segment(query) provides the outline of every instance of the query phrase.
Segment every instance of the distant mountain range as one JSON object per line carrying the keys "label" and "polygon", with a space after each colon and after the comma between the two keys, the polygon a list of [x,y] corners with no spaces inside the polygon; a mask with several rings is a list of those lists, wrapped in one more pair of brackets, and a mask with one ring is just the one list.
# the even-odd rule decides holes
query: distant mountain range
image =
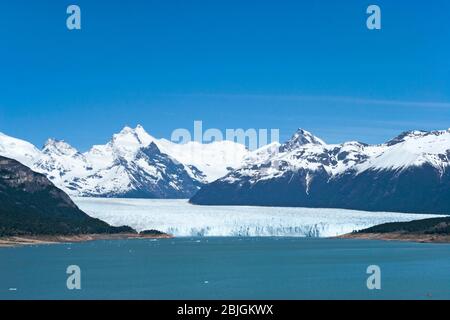
{"label": "distant mountain range", "polygon": [[232,168],[237,168],[248,152],[243,145],[227,141],[216,142],[209,144],[201,144],[197,142],[190,142],[186,144],[176,144],[164,139],[157,139],[149,135],[141,125],[133,129],[126,127],[117,134],[106,144],[93,146],[88,152],[82,153],[64,141],[49,139],[41,150],[28,142],[8,136],[0,133],[0,155],[15,159],[37,172],[43,173],[57,186],[72,196],[113,197],[156,198],[189,198],[199,190],[201,186],[223,176]]}
{"label": "distant mountain range", "polygon": [[321,207],[377,211],[391,211],[421,213],[450,213],[450,130],[426,132],[422,131],[408,131],[383,144],[371,145],[355,141],[338,144],[329,144],[305,130],[299,129],[285,144],[273,143],[250,153],[243,145],[228,141],[201,144],[196,142],[177,144],[164,139],[157,139],[148,134],[141,125],[133,129],[126,127],[112,138],[107,144],[94,146],[87,152],[81,153],[64,141],[50,139],[41,150],[25,141],[0,134],[0,155],[18,160],[35,171],[45,174],[55,185],[73,196],[157,198],[191,198],[190,203],[208,205],[247,205]]}
{"label": "distant mountain range", "polygon": [[80,210],[64,192],[56,187],[43,175],[35,172],[16,161],[8,158],[0,157],[0,237],[13,236],[60,235],[103,234],[136,233],[131,227],[113,227],[100,220],[92,218]]}
{"label": "distant mountain range", "polygon": [[429,132],[419,131],[405,132],[392,140],[380,145],[369,145],[354,141],[336,145],[327,144],[307,131],[299,129],[290,140],[283,144],[274,144],[249,154],[245,159],[242,166],[223,177],[205,186],[191,199],[191,203],[206,205],[247,205],[321,207],[379,211],[392,211],[418,213],[437,213],[450,214],[450,130]]}

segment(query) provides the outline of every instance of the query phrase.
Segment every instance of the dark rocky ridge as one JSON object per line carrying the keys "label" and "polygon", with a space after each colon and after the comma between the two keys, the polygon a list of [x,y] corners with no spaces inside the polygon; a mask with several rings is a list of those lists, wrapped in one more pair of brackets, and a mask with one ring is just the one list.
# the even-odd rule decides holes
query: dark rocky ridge
{"label": "dark rocky ridge", "polygon": [[383,224],[376,226],[363,230],[354,233],[361,234],[378,234],[393,233],[412,234],[435,235],[446,235],[450,236],[450,217],[446,217],[444,218],[436,218],[420,220],[417,220],[409,222],[403,222],[389,223]]}
{"label": "dark rocky ridge", "polygon": [[450,217],[445,217],[441,218],[435,218],[411,221],[412,222],[397,222],[378,225],[361,231],[355,231],[350,234],[344,235],[338,238],[373,240],[398,241],[433,243],[450,243]]}
{"label": "dark rocky ridge", "polygon": [[203,188],[190,200],[192,204],[209,205],[239,205],[280,206],[326,208],[337,208],[372,211],[383,211],[413,213],[450,214],[450,172],[443,173],[428,165],[420,167],[409,168],[401,172],[393,171],[367,171],[357,175],[349,172],[331,179],[325,172],[317,172],[308,187],[305,183],[306,171],[290,172],[276,179],[262,181],[252,184],[244,179],[231,183],[219,180]]}
{"label": "dark rocky ridge", "polygon": [[0,157],[0,237],[11,236],[56,235],[102,234],[135,233],[131,227],[113,227],[98,219],[90,217],[78,208],[69,197],[61,190],[57,188],[43,175],[35,172],[18,162],[4,157]]}

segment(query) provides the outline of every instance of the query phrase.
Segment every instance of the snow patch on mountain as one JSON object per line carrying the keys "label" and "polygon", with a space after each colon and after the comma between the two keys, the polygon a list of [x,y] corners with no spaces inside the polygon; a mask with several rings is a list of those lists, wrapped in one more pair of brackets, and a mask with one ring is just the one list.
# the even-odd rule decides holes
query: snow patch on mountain
{"label": "snow patch on mountain", "polygon": [[40,157],[41,151],[31,144],[25,141],[8,136],[0,132],[0,155],[12,158],[12,159],[16,160],[29,167]]}
{"label": "snow patch on mountain", "polygon": [[425,164],[429,164],[442,171],[449,166],[450,161],[450,128],[449,130],[428,132],[420,131],[413,131],[404,133],[398,137],[383,145],[370,147],[366,150],[370,155],[369,159],[363,163],[357,166],[357,171],[362,172],[369,169],[388,170],[401,170],[413,166],[421,166]]}
{"label": "snow patch on mountain", "polygon": [[185,144],[176,144],[164,139],[162,139],[156,142],[163,152],[169,154],[180,161],[182,163],[199,169],[205,176],[206,182],[211,182],[224,176],[231,170],[234,169],[239,168],[242,164],[243,159],[247,156],[249,152],[245,146],[231,141],[219,141],[207,144],[202,144],[196,141],[192,141]]}

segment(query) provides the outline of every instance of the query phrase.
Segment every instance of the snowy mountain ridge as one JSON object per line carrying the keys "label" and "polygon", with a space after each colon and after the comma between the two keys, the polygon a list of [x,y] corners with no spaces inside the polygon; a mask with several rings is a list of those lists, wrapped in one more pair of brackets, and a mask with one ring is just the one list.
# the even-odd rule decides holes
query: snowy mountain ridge
{"label": "snowy mountain ridge", "polygon": [[72,196],[104,196],[159,198],[186,198],[194,194],[203,184],[221,177],[240,164],[242,160],[248,153],[245,146],[232,142],[216,142],[202,145],[196,142],[191,142],[182,145],[174,143],[164,139],[157,139],[147,133],[143,127],[139,125],[135,128],[125,127],[118,133],[113,135],[112,139],[104,145],[95,145],[89,151],[82,153],[63,140],[48,139],[41,151],[29,142],[8,136],[0,133],[0,155],[17,160],[34,170],[44,174],[56,185]]}
{"label": "snowy mountain ridge", "polygon": [[242,166],[223,177],[205,186],[191,198],[191,203],[207,205],[240,205],[281,206],[354,209],[359,210],[450,214],[450,136],[450,130],[432,131],[408,131],[385,143],[377,145],[370,145],[355,141],[346,142],[341,144],[327,144],[307,131],[300,128],[285,144],[274,144],[250,153],[244,160]]}
{"label": "snowy mountain ridge", "polygon": [[433,131],[429,132],[423,131],[413,131],[405,132],[393,139],[383,144],[375,145],[370,145],[355,141],[346,142],[341,144],[327,144],[321,139],[303,129],[299,129],[290,140],[283,144],[271,144],[248,154],[243,161],[243,166],[222,179],[235,180],[236,176],[249,176],[255,182],[261,179],[271,179],[290,171],[307,170],[312,172],[320,170],[326,171],[331,177],[342,174],[349,170],[361,173],[367,170],[403,170],[412,166],[420,166],[427,163],[440,170],[445,170],[450,164],[450,130]]}

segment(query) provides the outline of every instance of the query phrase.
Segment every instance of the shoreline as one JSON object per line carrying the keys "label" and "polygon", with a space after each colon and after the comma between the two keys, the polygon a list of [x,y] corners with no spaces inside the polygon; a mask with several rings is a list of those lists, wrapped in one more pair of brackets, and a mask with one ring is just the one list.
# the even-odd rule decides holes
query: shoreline
{"label": "shoreline", "polygon": [[450,243],[450,235],[428,234],[400,233],[402,232],[392,232],[390,233],[352,233],[336,237],[336,238],[341,239],[348,239],[371,240],[394,241],[408,242],[425,243]]}
{"label": "shoreline", "polygon": [[[77,243],[102,240],[126,240],[149,239],[173,239],[174,236],[167,234],[151,234],[151,235],[127,233],[120,234],[97,234],[75,235],[63,235],[59,236],[51,235],[27,236],[20,236],[0,237],[0,248],[7,248],[37,245],[47,245],[69,243]],[[440,244],[450,243],[450,235],[426,234],[411,234],[396,232],[391,233],[351,233],[335,237],[331,237],[330,239],[342,239],[365,240],[392,241],[424,243],[442,243]]]}
{"label": "shoreline", "polygon": [[138,239],[170,239],[175,238],[170,234],[151,235],[127,233],[123,233],[121,234],[97,234],[75,235],[62,235],[58,236],[54,235],[25,236],[20,236],[0,237],[0,248],[7,248],[24,246],[35,245],[46,245],[68,243],[76,243],[103,240],[125,240],[129,239],[133,240]]}

